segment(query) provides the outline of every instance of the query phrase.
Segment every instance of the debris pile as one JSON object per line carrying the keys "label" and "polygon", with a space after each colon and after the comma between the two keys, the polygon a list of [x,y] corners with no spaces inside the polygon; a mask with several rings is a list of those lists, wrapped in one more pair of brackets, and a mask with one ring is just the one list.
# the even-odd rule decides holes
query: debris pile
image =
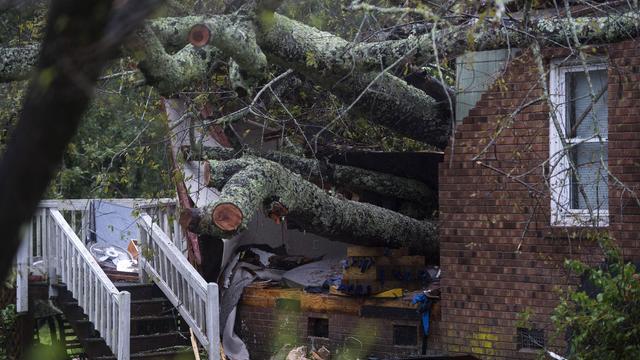
{"label": "debris pile", "polygon": [[[288,255],[283,247],[273,249],[267,246],[254,245],[241,247],[227,265],[221,276],[221,324],[225,324],[221,330],[227,356],[234,358],[243,358],[248,355],[248,350],[240,338],[233,333],[237,308],[245,288],[252,288],[251,293],[271,293],[272,288],[290,288],[319,295],[318,301],[327,301],[331,298],[351,304],[355,301],[361,306],[365,301],[373,301],[366,306],[377,309],[380,301],[398,301],[397,306],[407,308],[408,303],[415,313],[415,320],[422,323],[423,333],[428,335],[431,306],[438,299],[440,269],[436,266],[427,266],[425,256],[410,255],[408,249],[390,249],[379,247],[352,246],[347,248],[347,257],[312,257]],[[327,360],[329,355],[328,349],[310,350],[300,344],[293,344],[279,350],[271,359],[276,360]],[[346,299],[356,297],[361,299]]]}
{"label": "debris pile", "polygon": [[271,356],[270,360],[330,360],[330,352],[327,348],[323,346],[316,350],[312,349],[310,350],[305,346],[294,347],[290,345],[285,345],[275,354]]}
{"label": "debris pile", "polygon": [[135,240],[131,240],[126,250],[120,247],[114,245],[103,243],[95,243],[89,247],[90,252],[104,271],[112,280],[121,281],[138,281],[138,263],[137,259],[139,254],[139,250]]}
{"label": "debris pile", "polygon": [[248,247],[241,250],[227,269],[226,283],[230,281],[230,275],[236,267],[243,268],[255,276],[253,286],[299,288],[310,293],[329,293],[335,295],[365,297],[400,297],[408,291],[425,290],[432,290],[439,287],[440,270],[438,266],[425,266],[425,256],[409,255],[407,248],[389,249],[378,247],[351,246],[347,248],[347,258],[315,258],[287,255],[282,248],[266,250],[258,247]]}
{"label": "debris pile", "polygon": [[396,297],[405,290],[412,290],[425,289],[434,283],[439,281],[440,269],[436,266],[426,267],[424,256],[410,256],[407,248],[396,249],[389,249],[378,247],[350,246],[347,250],[347,258],[342,261],[343,269],[342,279],[339,285],[331,286],[332,293],[340,293],[355,296],[369,296],[387,293],[392,297]]}

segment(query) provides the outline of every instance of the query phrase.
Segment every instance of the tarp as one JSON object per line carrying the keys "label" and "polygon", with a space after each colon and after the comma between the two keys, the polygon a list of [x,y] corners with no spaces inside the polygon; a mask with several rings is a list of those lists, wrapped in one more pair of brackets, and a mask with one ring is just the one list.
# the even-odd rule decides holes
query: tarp
{"label": "tarp", "polygon": [[341,275],[343,270],[340,258],[331,258],[314,262],[297,267],[286,272],[282,276],[282,280],[285,285],[296,288],[317,287],[322,287],[326,280]]}

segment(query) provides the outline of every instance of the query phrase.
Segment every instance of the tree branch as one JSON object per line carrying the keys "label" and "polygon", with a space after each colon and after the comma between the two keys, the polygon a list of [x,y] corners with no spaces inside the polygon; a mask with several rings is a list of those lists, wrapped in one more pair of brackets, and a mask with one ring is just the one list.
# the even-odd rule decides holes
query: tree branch
{"label": "tree branch", "polygon": [[262,209],[277,222],[283,218],[293,221],[304,230],[333,239],[355,244],[393,247],[408,246],[419,248],[427,253],[436,254],[438,250],[437,229],[433,223],[426,221],[420,221],[374,205],[339,199],[328,194],[323,190],[305,180],[298,175],[271,161],[254,158],[254,161],[247,161],[244,167],[229,165],[224,162],[212,162],[212,173],[217,174],[232,170],[239,170],[229,177],[226,183],[212,183],[222,189],[220,197],[216,202],[198,211],[188,211],[183,214],[181,222],[188,223],[193,230],[199,233],[228,236],[244,230],[256,211]]}
{"label": "tree branch", "polygon": [[[327,183],[353,191],[363,190],[373,192],[388,197],[416,202],[425,205],[429,205],[433,203],[435,195],[427,185],[419,181],[355,167],[324,162],[316,159],[310,159],[282,152],[267,152],[259,153],[248,151],[243,152],[249,156],[239,157],[244,154],[233,149],[217,148],[204,148],[201,154],[193,153],[188,154],[188,160],[210,160],[210,169],[216,169],[216,171],[209,171],[210,178],[208,182],[210,186],[217,187],[216,184],[224,184],[231,175],[250,164],[256,162],[256,156],[276,163],[308,180],[321,184]],[[223,161],[234,159],[234,161]]]}
{"label": "tree branch", "polygon": [[76,130],[93,93],[93,87],[105,63],[117,53],[117,48],[132,29],[139,24],[154,8],[155,0],[128,2],[120,8],[112,8],[112,0],[82,1],[54,0],[50,7],[45,36],[38,59],[38,66],[25,98],[19,120],[0,162],[0,227],[3,232],[5,246],[0,255],[0,278],[5,278],[20,240],[19,235],[20,227],[30,220],[42,195],[57,169],[69,142]]}

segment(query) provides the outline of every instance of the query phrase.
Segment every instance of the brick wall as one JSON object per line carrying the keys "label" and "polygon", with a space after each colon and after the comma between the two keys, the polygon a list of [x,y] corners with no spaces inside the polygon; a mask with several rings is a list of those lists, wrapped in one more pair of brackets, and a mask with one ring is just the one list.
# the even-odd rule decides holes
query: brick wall
{"label": "brick wall", "polygon": [[[285,309],[281,309],[277,307],[263,307],[240,305],[236,325],[236,330],[249,349],[252,359],[259,360],[267,359],[285,344],[306,345],[310,347],[315,344],[316,349],[323,345],[330,350],[333,358],[338,358],[339,354],[357,356],[347,356],[347,358],[366,358],[370,357],[387,358],[395,358],[420,354],[422,343],[422,333],[417,313],[408,309],[407,315],[411,312],[411,318],[400,319],[377,317],[368,317],[352,314],[346,314],[337,312],[325,313]],[[398,346],[393,343],[394,325],[413,326],[418,332],[416,346]],[[328,337],[324,338],[313,337],[309,332],[308,324],[309,318],[319,318],[328,320]],[[439,321],[433,321],[428,344],[429,353],[441,353],[439,338]]]}
{"label": "brick wall", "polygon": [[[440,168],[441,265],[443,270],[442,287],[442,346],[449,352],[471,353],[484,358],[534,358],[535,354],[518,349],[516,337],[519,313],[531,311],[531,325],[544,331],[547,345],[563,353],[563,339],[553,339],[553,328],[548,318],[557,302],[556,288],[576,281],[562,268],[565,257],[579,257],[596,264],[602,260],[600,251],[586,239],[584,229],[559,229],[550,227],[550,202],[548,192],[543,183],[543,162],[549,155],[549,112],[544,102],[534,102],[542,94],[535,65],[530,55],[525,52],[510,64],[504,73],[457,128],[454,143],[450,144]],[[609,56],[609,167],[612,174],[633,189],[640,184],[640,48],[630,40],[597,49]],[[640,258],[640,210],[628,193],[610,180],[610,231],[628,259]],[[567,55],[560,50],[550,49],[544,52],[545,64],[552,58]],[[520,107],[531,102],[529,106],[511,116]]]}

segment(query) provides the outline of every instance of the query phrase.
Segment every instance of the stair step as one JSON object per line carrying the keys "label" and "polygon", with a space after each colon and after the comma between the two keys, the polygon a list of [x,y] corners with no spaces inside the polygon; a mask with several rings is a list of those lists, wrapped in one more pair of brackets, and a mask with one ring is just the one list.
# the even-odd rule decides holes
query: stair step
{"label": "stair step", "polygon": [[177,327],[177,320],[175,316],[171,315],[167,316],[155,316],[133,317],[131,319],[131,335],[140,335],[171,332],[172,331],[176,331]]}
{"label": "stair step", "polygon": [[[194,359],[190,344],[189,333],[184,331],[187,328],[171,304],[158,287],[154,284],[124,283],[115,283],[116,287],[122,291],[128,291],[131,295],[131,326],[130,349],[132,359],[158,360],[163,359]],[[114,355],[88,318],[71,293],[64,284],[55,284],[58,294],[56,302],[63,311],[69,323],[68,329],[72,329],[77,337],[70,340],[67,345],[70,348],[83,348],[89,358],[110,359],[115,359]]]}
{"label": "stair step", "polygon": [[[154,316],[132,317],[130,332],[132,336],[139,335],[147,335],[174,332],[179,329],[178,318],[172,315],[166,316]],[[100,333],[95,330],[92,322],[89,319],[75,320],[76,330],[75,334],[80,338],[91,338],[100,337]]]}
{"label": "stair step", "polygon": [[[135,353],[131,354],[131,359],[158,360],[190,360],[194,359],[192,347],[188,346],[189,347],[181,347],[181,348],[162,351],[149,352]],[[116,360],[116,356],[103,356],[95,358],[95,360]]]}
{"label": "stair step", "polygon": [[[162,350],[181,346],[190,347],[189,333],[175,332],[144,335],[139,335],[131,336],[130,349],[130,353],[148,353],[157,352]],[[102,338],[87,338],[80,340],[86,352],[90,358],[101,357],[113,357],[113,354]]]}
{"label": "stair step", "polygon": [[[142,316],[172,314],[174,308],[170,301],[163,297],[161,298],[131,300],[131,314]],[[78,305],[77,300],[70,300],[59,303],[60,306],[67,307],[79,307],[75,310],[83,311]],[[84,313],[80,312],[79,317]],[[65,328],[72,328],[68,326]]]}
{"label": "stair step", "polygon": [[147,284],[119,282],[113,284],[121,291],[128,291],[131,295],[131,300],[141,300],[159,298],[163,298],[165,297],[161,290],[154,284]]}
{"label": "stair step", "polygon": [[139,316],[155,315],[164,314],[172,314],[173,304],[165,298],[163,297],[161,298],[144,299],[134,300],[131,301],[131,314]]}
{"label": "stair step", "polygon": [[70,301],[56,302],[61,308],[67,320],[71,325],[72,321],[74,323],[77,321],[88,319],[87,315],[85,314],[83,309],[78,305],[77,301],[73,300]]}
{"label": "stair step", "polygon": [[158,349],[168,348],[178,346],[190,346],[189,332],[179,332],[175,331],[173,332],[162,333],[156,334],[131,336],[130,351],[132,353],[138,353],[157,350]]}
{"label": "stair step", "polygon": [[80,340],[89,358],[93,358],[103,356],[113,356],[111,349],[107,345],[103,338],[85,338]]}

